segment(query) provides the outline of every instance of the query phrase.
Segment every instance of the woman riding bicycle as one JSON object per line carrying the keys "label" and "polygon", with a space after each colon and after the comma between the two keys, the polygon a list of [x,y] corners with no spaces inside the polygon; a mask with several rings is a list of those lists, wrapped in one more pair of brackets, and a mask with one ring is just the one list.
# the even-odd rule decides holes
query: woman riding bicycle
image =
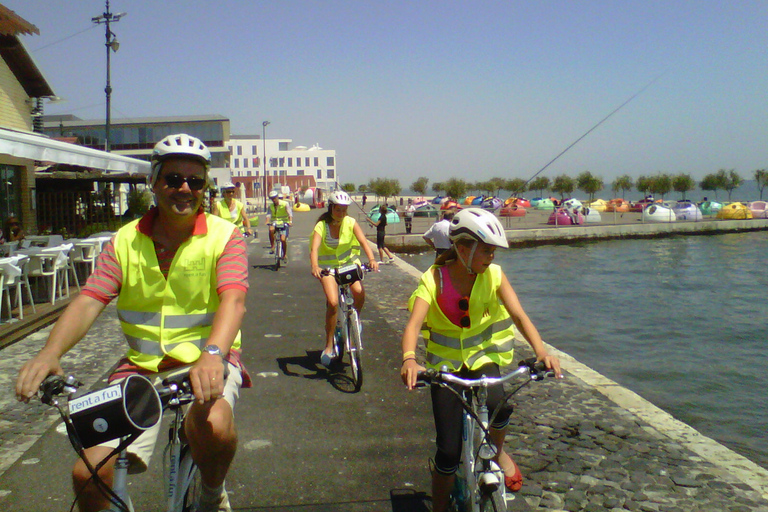
{"label": "woman riding bicycle", "polygon": [[[509,247],[503,228],[494,214],[481,209],[471,208],[460,211],[452,220],[449,233],[452,247],[438,258],[435,265],[422,275],[419,285],[408,302],[411,314],[402,338],[403,362],[400,375],[409,390],[415,387],[418,372],[424,370],[415,357],[419,332],[426,323],[422,333],[426,346],[426,367],[438,369],[445,367],[462,378],[500,377],[500,367],[513,363],[513,342],[516,326],[534,350],[537,358],[561,377],[558,357],[549,355],[537,330],[525,312],[501,267],[492,263],[496,247]],[[431,389],[437,448],[432,475],[432,498],[434,512],[442,512],[447,509],[456,471],[460,461],[462,437],[462,407],[460,401],[450,390],[434,385]],[[505,485],[512,491],[518,491],[522,483],[522,476],[516,464],[503,449],[506,428],[512,411],[503,405],[491,426],[491,436],[497,448],[495,460],[505,473]],[[493,412],[504,398],[503,390],[497,386],[488,388],[488,409]]]}
{"label": "woman riding bicycle", "polygon": [[[326,300],[326,321],[325,325],[326,343],[321,355],[321,363],[328,368],[337,354],[334,353],[334,334],[337,320],[338,286],[333,276],[323,275],[322,270],[329,267],[337,268],[345,265],[361,263],[358,258],[361,246],[369,261],[369,267],[378,271],[378,264],[361,228],[354,218],[347,215],[347,210],[352,201],[349,195],[342,191],[336,191],[329,195],[328,210],[320,216],[311,236],[310,243],[310,259],[312,275],[321,281]],[[354,299],[354,305],[358,312],[362,310],[365,298],[362,282],[359,281],[350,286]]]}

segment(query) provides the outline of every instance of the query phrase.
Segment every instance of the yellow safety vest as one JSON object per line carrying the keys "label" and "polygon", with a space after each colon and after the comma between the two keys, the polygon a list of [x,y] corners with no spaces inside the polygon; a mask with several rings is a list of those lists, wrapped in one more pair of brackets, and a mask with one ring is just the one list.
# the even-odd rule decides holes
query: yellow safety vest
{"label": "yellow safety vest", "polygon": [[[192,363],[198,359],[211,331],[213,319],[220,303],[217,288],[216,264],[233,232],[232,223],[205,213],[208,231],[206,235],[193,235],[179,247],[172,262],[166,280],[160,269],[153,240],[136,229],[137,219],[117,231],[114,242],[117,260],[121,267],[123,280],[117,302],[118,317],[129,346],[127,356],[135,365],[156,372],[159,364],[165,355],[185,363]],[[238,330],[232,348],[240,348],[241,335]]]}
{"label": "yellow safety vest", "polygon": [[354,233],[354,228],[356,221],[351,216],[345,216],[341,224],[339,234],[339,242],[337,247],[332,247],[327,245],[326,240],[329,230],[327,222],[322,221],[317,223],[313,231],[319,234],[321,241],[318,251],[318,263],[320,267],[330,267],[335,268],[354,263],[360,263],[358,257],[360,253],[360,245]]}
{"label": "yellow safety vest", "polygon": [[273,202],[269,206],[271,217],[272,222],[276,221],[280,221],[287,222],[289,218],[287,207],[287,201],[279,201],[276,207]]}
{"label": "yellow safety vest", "polygon": [[501,284],[502,270],[497,264],[491,264],[483,274],[478,274],[471,293],[468,312],[471,320],[470,328],[463,328],[450,321],[442,311],[437,302],[437,286],[435,282],[435,270],[439,267],[433,266],[421,276],[419,287],[413,293],[409,300],[409,309],[412,310],[415,299],[419,297],[426,301],[430,307],[421,333],[425,341],[427,354],[426,367],[440,370],[445,365],[451,371],[456,371],[465,366],[472,370],[492,362],[505,367],[513,362],[514,339],[516,331],[512,319],[498,296],[498,291]]}
{"label": "yellow safety vest", "polygon": [[232,213],[229,206],[226,203],[225,199],[218,200],[218,209],[220,217],[234,224],[239,228],[243,227],[243,216],[244,205],[239,201],[235,199],[232,199],[236,206],[236,212],[234,220],[232,217]]}

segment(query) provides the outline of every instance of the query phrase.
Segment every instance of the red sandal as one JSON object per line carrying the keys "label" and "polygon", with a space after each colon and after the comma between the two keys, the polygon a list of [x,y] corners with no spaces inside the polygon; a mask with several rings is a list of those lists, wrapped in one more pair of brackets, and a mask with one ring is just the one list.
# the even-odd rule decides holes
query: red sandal
{"label": "red sandal", "polygon": [[517,492],[521,489],[523,481],[523,477],[521,472],[517,464],[513,461],[514,468],[515,472],[513,476],[506,476],[506,473],[504,479],[506,488],[511,492]]}

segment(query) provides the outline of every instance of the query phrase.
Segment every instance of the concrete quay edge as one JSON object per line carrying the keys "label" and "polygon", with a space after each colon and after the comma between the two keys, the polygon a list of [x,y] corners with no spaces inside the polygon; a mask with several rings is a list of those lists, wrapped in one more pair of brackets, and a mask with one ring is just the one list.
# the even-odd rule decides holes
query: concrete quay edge
{"label": "concrete quay edge", "polygon": [[[649,238],[682,235],[708,235],[768,230],[768,219],[749,219],[747,220],[719,220],[689,221],[666,223],[643,223],[639,222],[629,223],[583,225],[577,226],[552,226],[528,228],[506,229],[505,232],[511,246],[529,246],[559,243],[571,243],[579,241],[590,241],[627,238]],[[429,248],[420,234],[398,234],[386,236],[386,246],[397,252],[405,252]]]}
{"label": "concrete quay edge", "polygon": [[[725,480],[736,480],[749,486],[758,492],[764,499],[768,499],[768,470],[701,433],[692,427],[678,420],[668,413],[634,392],[622,386],[580,362],[572,356],[545,342],[548,351],[558,356],[564,369],[572,375],[599,392],[620,407],[647,423],[674,442],[678,443],[712,464],[722,471],[721,477]],[[405,273],[418,279],[423,273],[398,257],[393,265]]]}

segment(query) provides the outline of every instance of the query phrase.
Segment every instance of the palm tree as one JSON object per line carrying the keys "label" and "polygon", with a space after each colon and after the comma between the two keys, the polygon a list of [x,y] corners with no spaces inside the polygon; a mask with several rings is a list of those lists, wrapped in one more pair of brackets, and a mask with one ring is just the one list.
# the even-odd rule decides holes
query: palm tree
{"label": "palm tree", "polygon": [[561,195],[561,200],[565,199],[565,194],[570,196],[575,188],[576,183],[573,178],[572,178],[564,174],[556,177],[553,184],[551,189],[552,191]]}
{"label": "palm tree", "polygon": [[622,175],[617,177],[612,184],[612,190],[616,195],[620,190],[622,193],[622,199],[624,199],[627,191],[633,189],[633,182],[632,178],[628,175]]}
{"label": "palm tree", "polygon": [[589,200],[592,201],[596,193],[604,187],[604,183],[602,179],[593,175],[588,171],[584,171],[577,176],[576,181],[577,188],[585,193],[589,195]]}
{"label": "palm tree", "polygon": [[682,199],[685,200],[686,198],[686,193],[695,189],[695,182],[692,177],[688,174],[680,174],[672,177],[672,183],[673,189],[677,192],[682,194]]}

